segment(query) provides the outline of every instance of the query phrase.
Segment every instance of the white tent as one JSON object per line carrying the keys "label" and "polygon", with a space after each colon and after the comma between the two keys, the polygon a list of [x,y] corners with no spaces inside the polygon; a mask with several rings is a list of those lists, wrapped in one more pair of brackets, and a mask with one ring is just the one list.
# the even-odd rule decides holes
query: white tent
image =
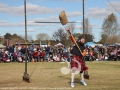
{"label": "white tent", "polygon": [[116,43],[114,44],[120,46],[120,43]]}
{"label": "white tent", "polygon": [[103,46],[103,44],[95,44],[95,46]]}
{"label": "white tent", "polygon": [[63,44],[59,43],[54,46],[65,46]]}
{"label": "white tent", "polygon": [[5,48],[7,46],[5,46],[1,44],[0,43],[0,48]]}

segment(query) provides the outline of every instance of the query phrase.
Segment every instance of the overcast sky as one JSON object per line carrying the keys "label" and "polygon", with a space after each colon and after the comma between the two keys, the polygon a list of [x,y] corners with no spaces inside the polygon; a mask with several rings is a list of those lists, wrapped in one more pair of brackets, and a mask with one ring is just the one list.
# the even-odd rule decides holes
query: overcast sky
{"label": "overcast sky", "polygon": [[[82,0],[26,0],[27,26],[27,35],[33,36],[31,37],[34,39],[36,39],[36,35],[40,33],[45,33],[49,35],[49,36],[53,36],[51,35],[60,28],[64,28],[60,23],[54,24],[56,23],[32,23],[28,21],[31,21],[48,22],[52,21],[53,22],[59,21],[59,15],[61,11],[65,11],[67,15],[68,19],[68,21],[82,21],[83,16],[83,5]],[[16,34],[24,36],[25,34],[25,29],[24,6],[24,0],[0,0],[0,28],[1,32],[0,35],[2,36],[6,34],[6,33],[10,33],[12,34],[16,33]],[[85,0],[85,5],[84,3],[85,9],[85,18],[89,18],[89,22],[92,26],[92,32],[95,38],[94,42],[95,41],[99,41],[100,40],[100,36],[101,28],[103,22],[106,17],[112,13],[114,13],[117,17],[119,22],[120,18],[120,0]],[[82,32],[80,29],[81,23],[75,23],[76,29],[75,27],[75,32],[79,33],[83,33]]]}

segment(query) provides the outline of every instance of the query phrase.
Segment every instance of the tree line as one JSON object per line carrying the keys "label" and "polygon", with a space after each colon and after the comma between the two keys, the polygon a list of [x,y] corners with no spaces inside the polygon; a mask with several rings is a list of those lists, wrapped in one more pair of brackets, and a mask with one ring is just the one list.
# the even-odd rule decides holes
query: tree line
{"label": "tree line", "polygon": [[[120,43],[120,23],[119,25],[118,20],[115,14],[113,13],[112,13],[106,17],[103,22],[101,30],[102,30],[101,34],[100,32],[101,38],[98,42],[95,43],[106,44]],[[66,31],[62,28],[60,28],[54,32],[51,38],[48,34],[44,33],[40,33],[36,35],[36,40],[34,40],[33,41],[32,36],[28,35],[27,38],[27,42],[30,43],[40,43],[40,41],[43,43],[48,43],[48,42],[52,45],[54,45],[60,42],[61,43],[65,45],[71,45],[72,42],[70,41]],[[92,24],[91,26],[88,18],[85,18],[84,23],[84,35],[86,42],[94,42],[94,35],[92,33]],[[0,39],[2,44],[6,45],[6,39],[9,39],[12,44],[20,42],[23,43],[25,42],[25,38],[26,37],[15,34],[6,33],[3,37],[4,37],[4,40],[2,40]],[[73,23],[69,24],[68,26],[70,29],[70,31],[73,35],[76,40],[77,40],[82,37],[83,37],[83,34],[81,33],[75,33],[75,24]],[[83,24],[82,22],[80,29],[83,30],[82,24]]]}

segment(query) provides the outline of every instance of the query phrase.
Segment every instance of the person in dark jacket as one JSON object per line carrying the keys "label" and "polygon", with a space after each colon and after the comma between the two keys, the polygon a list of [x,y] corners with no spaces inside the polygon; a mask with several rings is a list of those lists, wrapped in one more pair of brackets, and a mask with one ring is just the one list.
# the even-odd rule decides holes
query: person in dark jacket
{"label": "person in dark jacket", "polygon": [[22,60],[25,60],[26,48],[25,46],[22,46],[21,51],[20,49],[22,56]]}
{"label": "person in dark jacket", "polygon": [[75,45],[71,51],[72,57],[70,64],[71,72],[71,85],[70,83],[71,87],[74,87],[74,80],[75,72],[78,70],[80,72],[80,76],[81,78],[80,83],[85,86],[87,85],[85,81],[84,80],[84,71],[89,69],[88,68],[87,65],[86,67],[83,59],[84,53],[83,52],[85,49],[84,42],[85,44],[85,39],[83,38],[81,38],[77,43],[82,52],[83,53],[81,53],[76,45]]}
{"label": "person in dark jacket", "polygon": [[14,53],[14,47],[16,47],[12,44],[8,47],[8,51],[12,54]]}

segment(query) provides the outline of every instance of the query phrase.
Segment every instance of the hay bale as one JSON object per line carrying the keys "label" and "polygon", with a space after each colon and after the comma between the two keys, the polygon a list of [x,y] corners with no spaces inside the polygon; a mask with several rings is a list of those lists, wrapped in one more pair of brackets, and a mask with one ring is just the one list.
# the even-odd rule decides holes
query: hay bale
{"label": "hay bale", "polygon": [[68,20],[66,16],[65,11],[62,11],[59,16],[60,21],[62,25],[66,25],[68,22]]}

